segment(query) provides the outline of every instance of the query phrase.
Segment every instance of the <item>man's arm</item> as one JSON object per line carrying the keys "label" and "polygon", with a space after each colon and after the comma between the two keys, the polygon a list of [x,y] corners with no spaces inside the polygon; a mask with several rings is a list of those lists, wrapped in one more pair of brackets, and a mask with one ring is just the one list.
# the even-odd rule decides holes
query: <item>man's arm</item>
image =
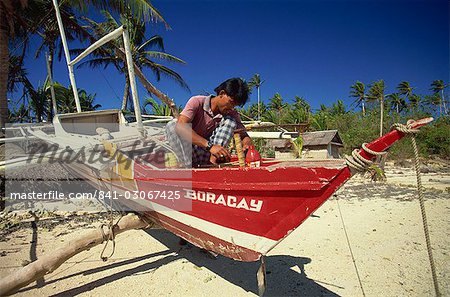
{"label": "man's arm", "polygon": [[[178,135],[184,139],[193,142],[191,143],[200,147],[205,148],[208,146],[208,140],[202,137],[195,132],[189,124],[191,123],[191,119],[183,115],[180,115],[177,122],[175,130]],[[229,160],[231,156],[227,149],[219,145],[213,145],[210,150],[210,152],[214,157],[212,161],[214,164],[217,159],[225,158],[227,160]]]}
{"label": "man's arm", "polygon": [[184,139],[190,141],[194,144],[200,147],[205,148],[207,147],[208,143],[208,141],[196,133],[189,124],[191,123],[191,119],[183,115],[180,115],[177,122],[175,130],[179,136],[180,136]]}

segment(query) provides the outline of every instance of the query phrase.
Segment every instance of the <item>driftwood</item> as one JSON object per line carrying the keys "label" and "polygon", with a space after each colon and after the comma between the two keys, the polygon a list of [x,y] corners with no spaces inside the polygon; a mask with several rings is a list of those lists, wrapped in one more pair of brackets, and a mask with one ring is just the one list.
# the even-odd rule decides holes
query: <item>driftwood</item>
{"label": "driftwood", "polygon": [[[27,265],[19,270],[0,280],[0,296],[10,295],[15,293],[21,288],[39,279],[55,270],[66,261],[75,255],[103,243],[109,236],[110,229],[106,230],[97,229],[86,234],[77,239],[70,242],[64,246],[41,257],[37,260]],[[136,229],[145,229],[153,227],[153,224],[145,221],[138,216],[130,213],[129,215],[122,217],[116,225],[114,225],[113,232],[115,236],[126,231]]]}

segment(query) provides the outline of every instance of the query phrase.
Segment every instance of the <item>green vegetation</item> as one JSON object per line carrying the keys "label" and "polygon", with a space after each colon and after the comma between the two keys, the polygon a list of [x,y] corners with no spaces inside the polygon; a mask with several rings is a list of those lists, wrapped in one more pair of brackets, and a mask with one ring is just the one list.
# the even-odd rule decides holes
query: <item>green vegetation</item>
{"label": "green vegetation", "polygon": [[[268,99],[267,106],[262,99],[260,106],[261,121],[269,121],[280,125],[287,124],[297,124],[304,123],[308,125],[308,131],[314,131],[332,129],[338,130],[344,143],[344,154],[350,154],[353,149],[360,147],[362,143],[370,141],[379,137],[381,126],[383,134],[387,133],[389,128],[395,123],[406,123],[408,119],[418,119],[433,116],[436,120],[431,124],[422,128],[417,137],[417,142],[422,156],[427,157],[435,155],[444,158],[450,158],[450,118],[448,114],[447,101],[443,90],[447,87],[442,80],[433,81],[430,85],[431,94],[421,95],[413,93],[414,88],[406,81],[400,82],[396,88],[398,92],[390,94],[385,94],[385,83],[382,79],[368,85],[370,90],[366,90],[365,84],[359,81],[350,87],[349,96],[356,99],[348,110],[342,100],[338,100],[330,106],[321,105],[318,110],[312,111],[309,103],[305,98],[296,96],[289,102],[278,92]],[[413,156],[411,142],[407,140],[396,143],[390,150],[391,158],[409,158]],[[239,110],[243,119],[258,119],[258,107],[254,104]],[[361,111],[351,109],[361,106]]]}
{"label": "green vegetation", "polygon": [[[410,118],[416,119],[432,115],[437,118],[433,124],[423,128],[418,137],[418,144],[423,156],[436,155],[448,158],[450,154],[450,122],[448,114],[448,96],[445,92],[448,86],[442,79],[431,82],[428,94],[416,94],[408,81],[401,81],[395,88],[396,92],[385,94],[386,86],[384,80],[366,83],[357,80],[349,89],[349,97],[354,99],[353,104],[347,107],[341,99],[328,106],[322,104],[318,110],[312,110],[307,98],[296,96],[292,98],[283,98],[282,90],[267,98],[260,98],[260,88],[264,86],[264,81],[258,73],[248,79],[250,87],[257,89],[257,103],[240,109],[243,119],[256,119],[280,124],[307,124],[310,130],[338,129],[344,142],[344,152],[349,153],[355,148],[387,131],[388,127],[397,122],[404,123]],[[38,122],[52,119],[50,86],[43,70],[43,84],[34,87],[27,77],[27,70],[24,64],[25,58],[32,54],[37,57],[41,56],[43,51],[49,52],[51,70],[53,60],[61,48],[61,41],[51,0],[33,0],[23,1],[3,0],[0,5],[0,128],[8,120],[14,122]],[[160,115],[174,114],[179,108],[149,82],[142,71],[146,70],[152,73],[157,82],[163,74],[187,89],[186,84],[179,74],[156,61],[184,64],[183,60],[165,52],[162,36],[153,35],[149,39],[146,35],[150,19],[162,22],[168,29],[169,26],[159,12],[147,1],[82,1],[68,0],[59,4],[68,41],[94,41],[122,24],[126,25],[129,30],[134,64],[137,76],[151,97],[145,101],[142,108],[144,112]],[[124,91],[122,105],[124,110],[130,97],[130,84],[122,50],[123,46],[119,40],[100,48],[85,64],[91,67],[105,67],[112,64],[124,77]],[[60,112],[74,112],[73,96],[70,86],[66,88],[55,81],[54,85],[57,105]],[[88,90],[78,90],[83,110],[94,110],[100,107],[95,101],[95,94],[90,94]],[[391,150],[391,154],[400,157],[408,157],[412,155],[411,147],[406,140],[395,145]],[[103,15],[103,23],[80,17],[83,13],[93,8]],[[7,93],[23,93],[17,102],[11,102],[9,111],[7,101]],[[30,53],[30,42],[33,36],[39,45],[36,52]],[[152,96],[158,97],[171,108],[155,101]],[[255,144],[262,149],[265,143],[261,141]],[[297,142],[297,150],[301,147],[301,143]],[[84,49],[73,50],[79,52]]]}
{"label": "green vegetation", "polygon": [[[53,62],[55,57],[61,59],[62,44],[52,0],[27,0],[23,1],[9,0],[0,1],[0,128],[5,126],[7,121],[32,121],[39,122],[44,120],[51,121],[52,113],[48,88],[48,84],[33,86],[27,78],[27,73],[24,63],[26,57],[33,55],[37,58],[41,56],[44,51],[49,55],[50,69],[53,70]],[[184,61],[165,52],[162,37],[155,35],[147,39],[145,34],[147,26],[150,21],[163,23],[167,29],[171,28],[155,7],[148,1],[133,0],[123,1],[113,1],[93,0],[87,1],[67,0],[58,2],[68,42],[77,41],[83,45],[85,40],[92,43],[108,32],[123,24],[128,26],[136,75],[151,96],[155,95],[172,107],[172,100],[151,84],[143,73],[143,69],[149,69],[155,76],[157,82],[163,74],[172,79],[183,87],[188,88],[181,76],[170,68],[154,61],[158,60],[184,64]],[[122,106],[124,110],[129,96],[129,78],[124,70],[125,60],[123,52],[123,46],[119,41],[103,47],[94,53],[94,58],[86,63],[93,67],[105,67],[111,63],[125,77],[125,87]],[[92,110],[100,106],[94,104],[95,95],[90,95],[85,91],[79,89],[82,111]],[[57,98],[59,112],[73,112],[72,107],[68,105],[73,100],[68,93],[65,98]],[[80,16],[94,10],[103,13],[105,21],[100,23]],[[24,92],[18,101],[8,104],[7,93]],[[30,53],[31,39],[36,41],[38,45],[37,52]],[[59,84],[55,83],[55,87],[60,88],[60,94],[64,93]],[[44,67],[42,74],[44,81],[46,72]]]}

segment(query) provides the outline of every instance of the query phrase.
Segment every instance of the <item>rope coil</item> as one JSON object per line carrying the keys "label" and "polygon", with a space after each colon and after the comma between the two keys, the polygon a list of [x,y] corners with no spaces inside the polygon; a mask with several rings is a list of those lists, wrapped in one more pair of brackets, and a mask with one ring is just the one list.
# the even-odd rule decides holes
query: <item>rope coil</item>
{"label": "rope coil", "polygon": [[[359,172],[363,172],[367,171],[368,168],[374,165],[374,162],[366,159],[359,154],[359,151],[360,150],[356,149],[352,151],[352,155],[351,156],[347,156],[345,157],[347,165],[351,168]],[[372,150],[367,147],[367,143],[363,143],[362,145],[362,149],[368,153],[377,156],[385,155],[388,152],[377,152]]]}

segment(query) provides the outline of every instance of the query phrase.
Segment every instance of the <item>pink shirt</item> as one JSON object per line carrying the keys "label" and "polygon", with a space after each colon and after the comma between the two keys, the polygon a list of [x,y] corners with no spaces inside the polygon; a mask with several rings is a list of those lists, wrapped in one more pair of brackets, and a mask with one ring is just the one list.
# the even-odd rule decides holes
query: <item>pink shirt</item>
{"label": "pink shirt", "polygon": [[[192,129],[201,136],[206,139],[210,137],[222,119],[223,116],[220,114],[214,115],[211,109],[210,105],[212,96],[203,96],[194,96],[190,98],[185,107],[181,113],[181,115],[188,117],[191,121],[192,125]],[[240,116],[236,110],[232,110],[227,114],[233,117],[236,121],[237,125],[236,129],[240,129],[245,128],[241,122]]]}

